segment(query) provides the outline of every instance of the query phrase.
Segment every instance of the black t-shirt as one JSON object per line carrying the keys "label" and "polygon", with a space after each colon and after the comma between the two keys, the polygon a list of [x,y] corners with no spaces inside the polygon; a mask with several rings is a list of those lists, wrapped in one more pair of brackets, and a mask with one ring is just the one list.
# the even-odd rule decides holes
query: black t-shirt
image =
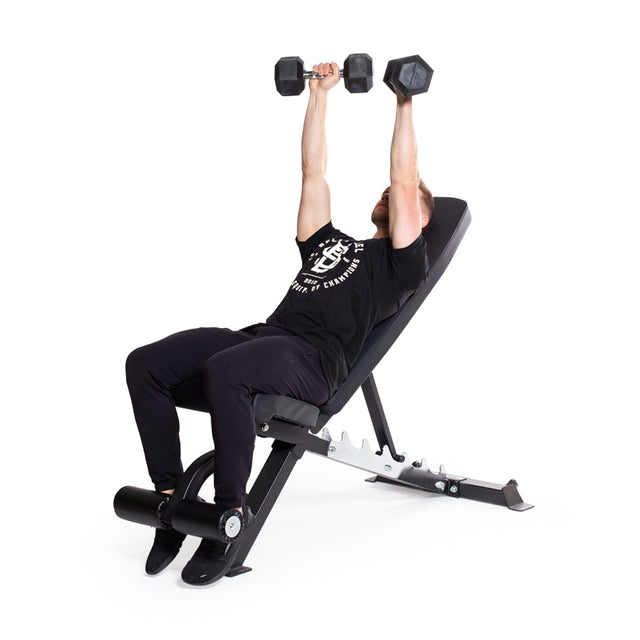
{"label": "black t-shirt", "polygon": [[266,321],[268,325],[277,326],[303,338],[318,348],[325,377],[333,392],[346,377],[349,370],[357,358],[367,337],[375,325],[394,314],[409,296],[425,281],[427,273],[426,242],[422,234],[409,246],[399,249],[394,249],[390,238],[358,241],[334,228],[330,221],[303,243],[296,240],[302,258],[303,266],[280,305]]}

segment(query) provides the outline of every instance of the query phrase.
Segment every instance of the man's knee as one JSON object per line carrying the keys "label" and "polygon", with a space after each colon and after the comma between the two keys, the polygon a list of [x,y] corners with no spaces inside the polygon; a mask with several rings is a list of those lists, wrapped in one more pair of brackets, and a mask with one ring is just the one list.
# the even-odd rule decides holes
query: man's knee
{"label": "man's knee", "polygon": [[136,381],[145,378],[153,360],[151,345],[147,345],[134,349],[126,359],[125,367],[127,383],[130,385]]}

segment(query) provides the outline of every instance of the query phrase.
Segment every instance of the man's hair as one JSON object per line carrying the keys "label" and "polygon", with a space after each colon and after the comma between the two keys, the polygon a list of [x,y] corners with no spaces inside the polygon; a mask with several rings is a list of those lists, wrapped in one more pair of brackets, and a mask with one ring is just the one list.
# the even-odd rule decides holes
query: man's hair
{"label": "man's hair", "polygon": [[421,178],[419,185],[419,189],[421,193],[422,198],[428,209],[429,213],[429,220],[423,230],[429,227],[433,220],[434,215],[435,205],[432,193],[426,186],[423,180]]}

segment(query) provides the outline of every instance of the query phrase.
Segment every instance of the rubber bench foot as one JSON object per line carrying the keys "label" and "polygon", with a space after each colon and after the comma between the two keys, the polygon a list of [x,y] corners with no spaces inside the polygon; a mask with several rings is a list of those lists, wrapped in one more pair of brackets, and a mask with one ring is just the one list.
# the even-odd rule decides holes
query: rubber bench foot
{"label": "rubber bench foot", "polygon": [[226,575],[226,577],[234,577],[251,571],[253,569],[250,567],[245,566],[241,566],[233,567]]}

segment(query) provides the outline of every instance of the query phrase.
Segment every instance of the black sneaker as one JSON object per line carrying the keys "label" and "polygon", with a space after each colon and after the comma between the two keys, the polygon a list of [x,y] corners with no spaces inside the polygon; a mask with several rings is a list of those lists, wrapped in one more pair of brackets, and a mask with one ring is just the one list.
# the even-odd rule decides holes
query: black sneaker
{"label": "black sneaker", "polygon": [[243,514],[246,524],[237,542],[230,544],[210,539],[203,539],[194,555],[185,566],[182,572],[182,580],[188,584],[202,586],[213,583],[228,573],[232,567],[240,547],[241,540],[253,526],[255,522],[255,517],[249,508],[245,506]]}
{"label": "black sneaker", "polygon": [[168,566],[177,555],[186,536],[172,528],[168,529],[156,529],[154,542],[147,559],[145,569],[147,574],[154,575],[158,573]]}

